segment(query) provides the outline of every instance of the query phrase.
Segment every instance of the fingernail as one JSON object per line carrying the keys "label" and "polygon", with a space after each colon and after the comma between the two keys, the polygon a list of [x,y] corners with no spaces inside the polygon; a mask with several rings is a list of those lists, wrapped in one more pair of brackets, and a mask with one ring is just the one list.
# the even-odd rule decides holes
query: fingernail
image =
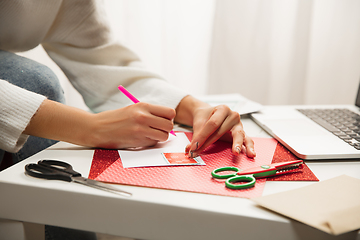
{"label": "fingernail", "polygon": [[190,150],[189,153],[189,157],[191,158],[195,158],[197,156],[195,152],[196,151],[197,151],[199,145],[197,141],[195,144],[196,144],[196,148],[194,150]]}
{"label": "fingernail", "polygon": [[239,154],[241,153],[241,150],[239,146],[237,146],[236,149]]}
{"label": "fingernail", "polygon": [[256,157],[256,153],[254,149],[252,147],[251,151]]}
{"label": "fingernail", "polygon": [[191,158],[195,158],[199,156],[199,154],[195,152],[191,151],[189,152],[190,154],[189,158],[190,157]]}
{"label": "fingernail", "polygon": [[197,141],[196,143],[196,149],[193,151],[197,151],[198,149],[198,145],[199,145]]}

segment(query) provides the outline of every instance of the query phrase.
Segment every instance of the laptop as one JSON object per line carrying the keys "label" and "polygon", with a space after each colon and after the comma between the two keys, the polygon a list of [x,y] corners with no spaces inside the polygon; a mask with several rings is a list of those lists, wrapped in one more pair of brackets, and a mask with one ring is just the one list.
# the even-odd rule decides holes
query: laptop
{"label": "laptop", "polygon": [[251,118],[261,127],[281,143],[296,156],[302,159],[311,160],[334,159],[351,159],[360,158],[360,85],[357,95],[355,105],[325,105],[277,106],[266,106],[259,112],[251,114]]}

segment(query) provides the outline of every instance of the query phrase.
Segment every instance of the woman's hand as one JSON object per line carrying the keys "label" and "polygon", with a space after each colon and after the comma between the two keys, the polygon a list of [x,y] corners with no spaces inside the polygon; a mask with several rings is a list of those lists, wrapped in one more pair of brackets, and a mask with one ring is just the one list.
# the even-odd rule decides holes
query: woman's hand
{"label": "woman's hand", "polygon": [[69,106],[46,99],[31,120],[24,132],[26,134],[55,140],[64,141],[88,147],[98,147],[115,149],[135,147],[145,147],[154,145],[160,141],[165,141],[173,127],[173,119],[176,113],[174,109],[162,106],[144,103],[138,103],[122,108],[94,114]]}
{"label": "woman's hand", "polygon": [[211,144],[220,139],[232,142],[232,150],[233,154],[238,155],[244,150],[248,157],[255,157],[256,155],[254,148],[254,142],[245,133],[238,113],[233,111],[228,107],[224,105],[213,107],[190,96],[186,96],[181,102],[177,108],[177,115],[174,121],[192,126],[193,126],[193,137],[191,143],[187,146],[185,150],[189,155],[191,157],[195,157],[202,151]]}
{"label": "woman's hand", "polygon": [[92,145],[98,147],[120,149],[118,148],[141,147],[150,146],[154,145],[158,142],[167,140],[169,133],[173,128],[173,121],[172,121],[176,114],[174,109],[162,106],[145,103],[140,102],[120,109],[102,112],[94,115],[94,121],[93,138],[94,142]]}
{"label": "woman's hand", "polygon": [[213,107],[190,96],[188,96],[183,99],[175,110],[167,107],[145,103],[142,102],[118,109],[94,114],[49,100],[45,100],[31,120],[23,133],[40,137],[68,142],[84,146],[118,149],[122,148],[139,147],[145,147],[154,145],[160,141],[165,141],[173,127],[173,118],[176,122],[193,126],[193,141],[186,147],[186,151],[193,157],[211,144],[219,139],[227,140],[233,142],[232,151],[237,156],[244,148],[247,156],[251,157],[255,156],[253,141],[245,133],[238,113],[232,111],[226,106],[221,106]]}

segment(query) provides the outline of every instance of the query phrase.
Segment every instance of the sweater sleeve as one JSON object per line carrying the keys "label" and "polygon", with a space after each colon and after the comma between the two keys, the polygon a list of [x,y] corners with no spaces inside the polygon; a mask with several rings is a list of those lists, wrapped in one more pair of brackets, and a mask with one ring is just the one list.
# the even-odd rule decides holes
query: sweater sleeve
{"label": "sweater sleeve", "polygon": [[106,17],[105,11],[99,1],[64,1],[56,19],[43,43],[43,47],[63,71],[73,85],[83,97],[86,104],[92,111],[97,112],[119,108],[132,103],[117,89],[118,85],[123,85],[141,101],[175,108],[181,100],[187,93],[172,86],[160,76],[146,69],[142,64],[138,56],[113,38]]}
{"label": "sweater sleeve", "polygon": [[46,100],[44,96],[31,92],[11,84],[9,82],[0,79],[0,127],[0,149],[10,152],[16,152],[20,150],[26,141],[28,137],[28,135],[23,134],[23,132],[27,126],[31,119],[38,109],[43,101]]}

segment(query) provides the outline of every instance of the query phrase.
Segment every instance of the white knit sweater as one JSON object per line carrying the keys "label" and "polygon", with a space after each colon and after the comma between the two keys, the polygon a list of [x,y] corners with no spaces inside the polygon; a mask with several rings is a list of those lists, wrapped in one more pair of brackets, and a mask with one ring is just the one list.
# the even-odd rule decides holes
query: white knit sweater
{"label": "white knit sweater", "polygon": [[[117,90],[117,85],[123,85],[141,101],[168,106],[174,108],[186,94],[170,85],[159,76],[145,69],[135,54],[115,40],[111,34],[101,0],[0,0],[0,49],[13,52],[27,51],[41,44],[52,59],[56,62],[83,97],[85,102],[90,109],[95,112],[118,108],[131,104],[129,100]],[[41,104],[45,97],[19,88],[0,79],[0,149],[12,152],[18,151],[26,141],[28,136],[22,133]]]}

